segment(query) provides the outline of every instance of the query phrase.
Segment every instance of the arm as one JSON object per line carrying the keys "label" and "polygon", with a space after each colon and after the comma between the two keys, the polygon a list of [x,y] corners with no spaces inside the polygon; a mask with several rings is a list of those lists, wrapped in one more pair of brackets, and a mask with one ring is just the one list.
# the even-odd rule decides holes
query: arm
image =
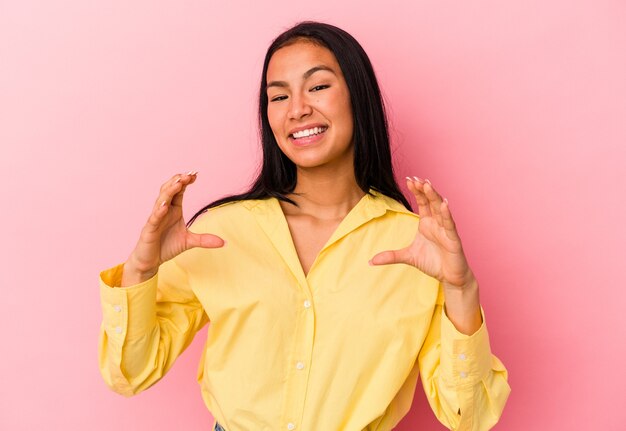
{"label": "arm", "polygon": [[440,294],[427,337],[419,355],[418,361],[422,382],[429,404],[440,422],[450,429],[461,431],[483,431],[491,429],[500,418],[510,391],[507,372],[500,360],[491,353],[486,323],[481,309],[482,323],[476,332],[470,335],[466,335],[458,331],[446,314],[442,295]]}
{"label": "arm", "polygon": [[187,229],[182,212],[183,195],[186,187],[195,181],[197,172],[190,172],[184,175],[176,175],[162,185],[151,214],[142,231],[136,246],[126,263],[102,272],[100,286],[103,318],[99,343],[99,366],[105,381],[113,390],[127,396],[133,395],[149,387],[161,378],[171,367],[176,359],[192,341],[194,334],[209,320],[190,287],[187,272],[180,264],[179,255],[186,250],[196,247],[213,248],[224,246],[224,241],[215,235],[193,232]]}
{"label": "arm", "polygon": [[98,355],[100,371],[107,385],[116,392],[128,396],[136,394],[148,388],[162,378],[172,366],[177,358],[191,342],[196,332],[208,322],[208,318],[199,302],[189,287],[186,272],[174,259],[164,263],[153,277],[141,283],[126,287],[118,287],[121,283],[124,264],[101,272],[100,291],[103,319],[100,331]]}
{"label": "arm", "polygon": [[455,430],[478,431],[490,429],[498,420],[510,391],[506,371],[498,359],[491,355],[488,336],[479,299],[478,284],[468,263],[447,201],[436,192],[428,180],[407,178],[407,186],[416,199],[420,216],[418,231],[413,242],[405,249],[384,251],[373,257],[370,263],[374,265],[401,263],[411,265],[440,281],[440,292],[427,338],[418,358],[425,390],[431,406],[440,421],[450,428]]}

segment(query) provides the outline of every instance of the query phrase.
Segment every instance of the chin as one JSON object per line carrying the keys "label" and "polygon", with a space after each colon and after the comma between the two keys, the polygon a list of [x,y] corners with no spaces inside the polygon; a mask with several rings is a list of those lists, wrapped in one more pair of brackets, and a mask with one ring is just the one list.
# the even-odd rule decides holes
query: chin
{"label": "chin", "polygon": [[297,167],[301,169],[311,169],[321,167],[325,165],[325,163],[319,161],[307,160],[306,161],[300,160],[292,160],[296,166]]}

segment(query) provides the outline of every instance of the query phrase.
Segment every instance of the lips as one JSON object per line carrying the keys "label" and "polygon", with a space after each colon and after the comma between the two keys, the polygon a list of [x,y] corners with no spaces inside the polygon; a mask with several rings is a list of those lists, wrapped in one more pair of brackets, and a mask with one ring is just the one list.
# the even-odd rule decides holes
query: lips
{"label": "lips", "polygon": [[291,138],[297,139],[305,137],[325,131],[328,127],[327,125],[320,123],[310,124],[301,127],[295,128],[289,131],[288,137]]}
{"label": "lips", "polygon": [[321,127],[306,128],[295,132],[289,135],[289,139],[294,145],[299,146],[308,146],[316,143],[324,137],[328,127],[323,126]]}

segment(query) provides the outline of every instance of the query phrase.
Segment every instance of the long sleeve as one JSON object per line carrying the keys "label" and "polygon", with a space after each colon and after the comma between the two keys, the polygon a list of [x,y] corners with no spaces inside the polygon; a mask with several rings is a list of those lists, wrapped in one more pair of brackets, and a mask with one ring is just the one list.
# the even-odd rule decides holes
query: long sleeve
{"label": "long sleeve", "polygon": [[508,375],[506,369],[498,358],[491,354],[488,334],[483,313],[483,324],[475,333],[469,336],[459,332],[445,314],[441,299],[436,306],[430,330],[419,357],[419,365],[423,385],[429,402],[439,421],[450,429],[460,431],[485,431],[491,429],[499,420],[510,391],[507,381]]}
{"label": "long sleeve", "polygon": [[191,342],[196,332],[208,322],[208,318],[201,305],[190,288],[186,272],[174,259],[162,264],[157,274],[143,283],[127,287],[113,287],[120,285],[123,271],[123,263],[100,273],[100,292],[103,318],[100,332],[98,353],[100,370],[107,385],[116,392],[126,396],[131,396],[146,389],[158,381],[172,366],[175,360]]}

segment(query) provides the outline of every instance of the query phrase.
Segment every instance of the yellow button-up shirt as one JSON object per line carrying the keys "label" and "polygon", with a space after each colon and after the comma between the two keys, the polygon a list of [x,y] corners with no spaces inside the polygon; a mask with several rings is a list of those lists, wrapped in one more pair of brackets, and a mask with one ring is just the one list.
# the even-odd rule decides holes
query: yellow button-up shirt
{"label": "yellow button-up shirt", "polygon": [[211,323],[198,372],[202,395],[210,412],[227,431],[278,430],[329,431],[391,430],[409,410],[419,373],[432,410],[446,427],[459,430],[488,430],[498,420],[510,391],[504,366],[491,352],[485,322],[471,337],[458,332],[443,311],[443,296],[439,282],[409,265],[370,266],[367,261],[380,251],[405,247],[414,239],[420,218],[389,197],[374,192],[365,195],[343,220],[318,255],[306,277],[302,269],[282,210],[277,199],[242,201],[213,208],[196,220],[190,230],[216,234],[229,242],[223,249],[191,249],[161,265],[156,276],[138,285],[120,288],[123,264],[101,272],[100,290],[103,315],[99,348],[99,365],[105,381],[114,391],[129,396],[146,389],[163,377],[206,322]]}

